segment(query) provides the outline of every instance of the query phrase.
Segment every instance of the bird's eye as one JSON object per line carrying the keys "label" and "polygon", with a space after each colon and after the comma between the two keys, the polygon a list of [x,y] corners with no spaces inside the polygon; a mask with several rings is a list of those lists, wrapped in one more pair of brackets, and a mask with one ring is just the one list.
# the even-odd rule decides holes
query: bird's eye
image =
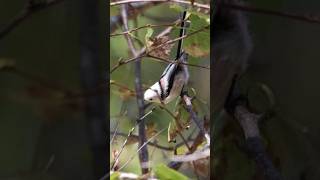
{"label": "bird's eye", "polygon": [[154,99],[150,98],[149,100],[152,101]]}

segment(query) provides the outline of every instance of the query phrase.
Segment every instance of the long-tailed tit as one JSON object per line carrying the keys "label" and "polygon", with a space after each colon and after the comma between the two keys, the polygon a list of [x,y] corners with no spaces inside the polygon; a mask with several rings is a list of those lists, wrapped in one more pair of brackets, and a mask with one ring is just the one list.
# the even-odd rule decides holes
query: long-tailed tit
{"label": "long-tailed tit", "polygon": [[[152,85],[144,94],[144,99],[147,101],[166,104],[170,102],[180,95],[184,87],[187,83],[189,78],[188,68],[186,64],[188,58],[188,54],[182,51],[182,45],[183,39],[181,39],[178,44],[177,53],[175,62],[169,64],[165,69],[158,82]],[[186,11],[184,11],[182,17],[180,35],[181,38],[185,33],[185,25]]]}
{"label": "long-tailed tit", "polygon": [[182,53],[178,59],[174,62],[169,64],[166,68],[161,76],[159,81],[154,84],[148,89],[146,91],[144,94],[144,99],[147,101],[166,104],[170,102],[178,96],[180,95],[183,88],[187,83],[189,78],[188,68],[186,64],[183,63],[186,63],[188,57],[187,53],[183,52]]}

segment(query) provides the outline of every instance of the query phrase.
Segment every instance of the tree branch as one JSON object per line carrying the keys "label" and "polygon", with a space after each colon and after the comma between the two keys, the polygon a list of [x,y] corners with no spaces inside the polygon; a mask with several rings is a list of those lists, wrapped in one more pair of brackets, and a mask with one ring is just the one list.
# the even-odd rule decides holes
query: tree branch
{"label": "tree branch", "polygon": [[146,24],[146,25],[135,28],[132,29],[121,33],[118,33],[110,34],[110,37],[114,37],[116,36],[129,34],[133,32],[137,31],[141,29],[147,28],[158,27],[166,27],[171,26],[175,26],[180,22],[172,22],[174,23],[164,24],[157,25],[151,24]]}
{"label": "tree branch", "polygon": [[[146,174],[149,172],[148,151],[147,146],[143,146],[147,140],[144,120],[143,118],[139,124],[139,146],[141,149],[141,151],[139,151],[138,150],[140,163],[142,174]],[[135,64],[135,88],[136,94],[139,113],[139,117],[143,117],[144,115],[144,105],[143,94],[141,78],[141,58],[138,58]],[[126,4],[121,6],[121,14],[124,27],[124,31],[128,31],[129,30],[128,25],[127,8]],[[135,48],[131,38],[128,34],[125,34],[129,48],[134,57],[138,57],[139,55]]]}
{"label": "tree branch", "polygon": [[[145,2],[143,3],[133,4],[130,6],[134,6],[134,10],[129,10],[128,13],[128,19],[132,19],[136,17],[142,12],[148,8],[161,3],[162,2]],[[112,32],[116,30],[117,26],[121,26],[123,23],[121,19],[121,13],[120,15],[112,16],[110,18],[110,32]]]}
{"label": "tree branch", "polygon": [[315,23],[320,24],[320,17],[316,16],[304,15],[299,15],[292,13],[278,11],[260,8],[250,6],[246,5],[242,5],[230,3],[222,2],[219,1],[218,0],[217,5],[222,7],[224,8],[228,8],[238,10],[255,13],[271,15],[275,16],[288,18],[300,21],[303,21],[311,23]]}
{"label": "tree branch", "polygon": [[245,105],[237,105],[234,109],[234,116],[238,121],[244,133],[246,141],[248,151],[251,157],[255,160],[257,167],[258,167],[262,170],[265,177],[269,180],[278,180],[282,179],[280,174],[271,161],[266,152],[260,136],[260,132],[258,126],[258,120],[260,116],[250,112]]}
{"label": "tree branch", "polygon": [[[153,146],[159,149],[167,151],[173,151],[177,148],[172,147],[168,147],[157,144],[152,142],[148,142],[148,145]],[[111,131],[110,134],[115,134],[117,136],[127,137],[127,134],[119,132],[115,132]],[[131,138],[132,138],[136,141],[140,140],[139,139],[139,136],[132,134],[128,137]]]}
{"label": "tree branch", "polygon": [[[118,68],[123,65],[140,60],[143,57],[149,56],[150,57],[155,57],[153,56],[147,55],[151,52],[168,44],[172,44],[182,39],[187,38],[198,33],[203,31],[209,28],[211,26],[209,25],[204,27],[203,27],[193,32],[178,38],[171,40],[165,42],[157,46],[150,50],[151,51],[146,52],[146,47],[143,47],[139,53],[138,52],[136,56],[127,60],[124,60],[120,59],[116,65],[110,70],[110,74],[112,73]],[[157,37],[161,37],[167,34],[171,31],[173,27],[169,27],[167,28],[159,34],[158,33]],[[191,65],[194,66],[200,66],[198,65]],[[129,36],[127,33],[126,36]],[[159,59],[158,57],[157,59]],[[207,70],[207,67],[206,68]]]}
{"label": "tree branch", "polygon": [[172,2],[186,5],[193,6],[198,8],[207,9],[205,10],[210,10],[210,5],[203,4],[195,2],[193,4],[189,1],[179,0],[119,0],[121,1],[112,2],[111,1],[110,6],[114,6],[117,5],[133,3],[142,2]]}
{"label": "tree branch", "polygon": [[38,2],[37,3],[32,0],[28,0],[23,10],[6,25],[0,30],[0,39],[1,39],[9,33],[22,22],[30,16],[35,13],[45,9],[52,6],[60,3],[64,1],[65,0],[50,0]]}

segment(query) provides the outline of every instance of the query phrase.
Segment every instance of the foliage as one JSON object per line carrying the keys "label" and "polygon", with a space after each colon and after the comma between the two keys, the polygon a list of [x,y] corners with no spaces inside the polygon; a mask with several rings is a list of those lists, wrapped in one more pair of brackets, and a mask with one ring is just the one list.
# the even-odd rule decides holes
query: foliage
{"label": "foliage", "polygon": [[177,180],[177,179],[181,180],[185,180],[189,179],[189,178],[175,170],[171,168],[170,168],[163,164],[161,164],[157,165],[154,169],[154,171],[156,175],[159,179],[173,180]]}
{"label": "foliage", "polygon": [[[146,48],[145,55],[141,60],[142,84],[145,91],[150,85],[159,80],[160,75],[171,60],[175,59],[177,41],[174,40],[179,37],[180,25],[174,21],[179,20],[180,12],[171,7],[167,2],[159,5],[153,6],[143,12],[138,12],[137,17],[128,19],[129,30],[126,34],[122,28],[117,29],[112,33],[111,39],[110,68],[117,67],[110,75],[111,96],[111,107],[110,111],[111,115],[110,123],[111,131],[121,133],[122,135],[110,134],[111,138],[114,135],[114,139],[111,143],[111,152],[121,152],[119,156],[118,168],[124,165],[128,158],[137,153],[138,137],[136,121],[138,117],[138,107],[136,103],[135,75],[135,61],[125,63],[133,57],[127,42],[126,35],[133,40],[135,49],[139,52],[144,47]],[[149,159],[151,166],[151,173],[155,173],[159,179],[188,179],[197,175],[193,172],[177,171],[170,168],[164,164],[173,156],[175,147],[183,154],[190,152],[183,140],[189,141],[188,146],[192,143],[197,135],[198,131],[197,127],[191,123],[190,115],[185,109],[180,98],[164,106],[153,104],[144,110],[146,115],[144,119],[146,125],[147,139],[155,138],[150,142],[171,150],[165,150],[156,146],[148,145]],[[187,88],[192,96],[197,96],[193,101],[193,107],[202,121],[204,116],[208,117],[209,111],[208,103],[209,95],[209,86],[206,82],[209,78],[209,52],[207,50],[210,39],[209,29],[204,28],[210,24],[204,17],[209,15],[197,15],[195,12],[188,15],[191,24],[188,28],[187,35],[191,33],[191,35],[185,38],[183,47],[190,55],[187,63],[195,66],[189,66],[190,80]],[[141,172],[138,156],[136,156],[123,168],[118,171],[140,174]],[[158,35],[167,28],[172,28],[167,34],[163,36]],[[198,51],[186,50],[191,44],[195,47]],[[128,132],[134,127],[136,127],[129,138],[127,136]],[[158,134],[162,128],[168,129],[164,133]],[[117,157],[111,154],[111,159],[114,163]],[[121,13],[121,8],[113,11]],[[158,166],[153,166],[157,164],[162,164]],[[172,41],[174,43],[165,43]],[[157,57],[151,58],[147,56]]]}

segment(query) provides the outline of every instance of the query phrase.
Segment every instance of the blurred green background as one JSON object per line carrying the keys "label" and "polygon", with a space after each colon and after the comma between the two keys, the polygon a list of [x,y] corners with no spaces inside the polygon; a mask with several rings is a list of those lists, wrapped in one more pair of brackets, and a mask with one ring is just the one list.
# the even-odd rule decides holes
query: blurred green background
{"label": "blurred green background", "polygon": [[[45,87],[43,84],[55,85],[56,84],[72,92],[82,92],[80,65],[80,40],[81,18],[80,1],[74,0],[66,0],[66,1],[33,14],[19,25],[10,33],[0,40],[0,63],[11,61],[15,62],[15,67],[25,74],[18,74],[11,71],[0,71],[0,140],[1,144],[0,153],[0,179],[95,179],[93,155],[90,145],[90,140],[88,133],[88,125],[85,113],[85,101],[83,97],[73,98],[65,98],[65,92]],[[105,37],[106,7],[105,1],[96,1],[99,19],[97,32],[99,37],[98,45],[99,69],[100,79],[106,79],[108,60],[106,54],[107,50]],[[15,17],[25,6],[26,0],[2,0],[0,4],[0,20],[1,28]],[[34,79],[41,79],[45,82],[40,84]],[[105,122],[109,123],[105,117]],[[40,0],[35,2],[44,2]]]}

